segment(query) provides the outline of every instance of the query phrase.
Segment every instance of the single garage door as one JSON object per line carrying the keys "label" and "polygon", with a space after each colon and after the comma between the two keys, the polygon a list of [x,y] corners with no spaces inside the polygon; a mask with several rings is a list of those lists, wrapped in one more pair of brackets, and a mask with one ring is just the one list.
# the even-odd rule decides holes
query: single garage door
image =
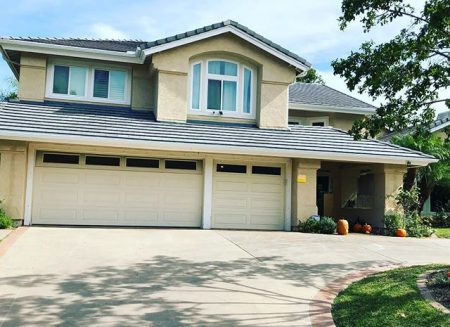
{"label": "single garage door", "polygon": [[203,179],[202,175],[201,162],[180,160],[73,154],[51,153],[38,153],[34,176],[32,224],[102,225],[137,226],[164,226],[197,227],[201,225]]}
{"label": "single garage door", "polygon": [[213,228],[246,229],[277,230],[284,230],[284,209],[285,205],[284,196],[285,191],[284,174],[283,165],[252,164],[234,164],[219,162],[215,163],[213,181],[213,203],[212,224]]}

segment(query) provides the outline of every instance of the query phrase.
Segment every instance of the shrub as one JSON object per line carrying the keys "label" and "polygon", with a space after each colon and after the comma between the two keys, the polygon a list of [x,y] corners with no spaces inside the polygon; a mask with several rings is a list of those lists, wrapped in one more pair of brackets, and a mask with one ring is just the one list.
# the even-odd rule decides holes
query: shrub
{"label": "shrub", "polygon": [[332,218],[328,217],[321,217],[319,221],[314,218],[310,217],[306,221],[302,222],[299,223],[299,231],[301,232],[310,233],[331,234],[335,233],[336,229],[336,224],[334,220]]}
{"label": "shrub", "polygon": [[405,216],[406,229],[409,237],[427,237],[431,236],[434,231],[422,221],[422,218],[417,214],[412,213],[410,214]]}
{"label": "shrub", "polygon": [[384,223],[390,235],[393,236],[395,235],[397,229],[401,228],[405,228],[405,224],[403,215],[399,213],[392,213],[384,216]]}
{"label": "shrub", "polygon": [[447,212],[441,209],[433,216],[431,218],[431,225],[434,227],[450,227],[450,212]]}
{"label": "shrub", "polygon": [[13,220],[7,215],[5,210],[2,205],[2,201],[0,201],[0,229],[4,229],[11,228],[13,225]]}
{"label": "shrub", "polygon": [[388,230],[390,235],[393,236],[395,235],[397,229],[402,228],[406,229],[408,236],[413,237],[429,237],[433,233],[433,229],[425,222],[423,218],[416,213],[411,213],[404,215],[397,213],[393,213],[385,215],[384,220],[385,225]]}

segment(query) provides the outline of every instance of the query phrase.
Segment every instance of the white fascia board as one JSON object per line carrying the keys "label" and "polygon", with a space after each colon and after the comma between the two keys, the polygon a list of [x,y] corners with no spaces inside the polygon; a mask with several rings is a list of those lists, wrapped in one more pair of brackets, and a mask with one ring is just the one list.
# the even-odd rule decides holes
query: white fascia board
{"label": "white fascia board", "polygon": [[184,45],[229,32],[232,33],[280,59],[297,68],[303,71],[307,71],[310,67],[291,57],[269,46],[263,42],[232,26],[225,26],[216,29],[191,36],[178,40],[173,41],[163,44],[154,46],[148,49],[143,50],[146,56]]}
{"label": "white fascia board", "polygon": [[138,149],[189,152],[212,153],[242,155],[249,155],[286,158],[297,158],[327,160],[337,161],[354,162],[379,163],[405,165],[424,166],[439,161],[433,158],[416,158],[383,156],[339,153],[308,151],[245,147],[202,144],[194,144],[167,142],[132,140],[115,139],[92,137],[84,137],[68,135],[49,134],[39,133],[29,133],[25,134],[20,132],[0,131],[0,139],[16,140],[33,142],[52,143],[99,146],[114,147],[125,147]]}
{"label": "white fascia board", "polygon": [[139,52],[129,53],[95,49],[49,44],[20,40],[0,39],[0,44],[5,50],[18,51],[46,54],[49,55],[54,55],[92,59],[120,62],[133,63],[141,64],[143,61],[142,57]]}
{"label": "white fascia board", "polygon": [[363,115],[368,115],[376,113],[376,108],[368,108],[360,107],[362,108],[346,107],[327,106],[319,105],[314,105],[304,104],[289,102],[289,109],[294,110],[312,111],[321,112],[332,112]]}
{"label": "white fascia board", "polygon": [[433,133],[441,130],[442,129],[446,128],[446,127],[450,126],[450,121],[447,122],[437,126],[430,129],[431,133]]}

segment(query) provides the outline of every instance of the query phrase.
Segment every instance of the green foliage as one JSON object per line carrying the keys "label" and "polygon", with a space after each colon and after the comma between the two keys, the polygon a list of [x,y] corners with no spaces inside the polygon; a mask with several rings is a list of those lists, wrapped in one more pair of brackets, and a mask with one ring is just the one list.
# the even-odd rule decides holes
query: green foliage
{"label": "green foliage", "polygon": [[402,214],[398,213],[392,213],[384,216],[384,223],[391,236],[394,236],[397,230],[397,229],[401,228],[403,229],[405,228],[405,224],[404,217]]}
{"label": "green foliage", "polygon": [[[428,166],[419,168],[416,173],[410,176],[410,178],[415,178],[418,186],[417,212],[421,211],[425,202],[429,197],[435,185],[448,179],[450,175],[450,141],[433,134],[416,134],[392,138],[392,142],[396,144],[407,148],[425,153],[433,156],[440,160],[436,163],[429,164]],[[407,183],[413,185],[415,181],[405,181],[405,185]]]}
{"label": "green foliage", "polygon": [[342,15],[339,19],[341,29],[347,28],[351,22],[359,21],[367,33],[375,27],[388,24],[399,18],[403,18],[404,26],[393,39],[385,43],[376,44],[372,41],[364,42],[358,51],[352,52],[347,58],[334,60],[332,64],[335,74],[344,78],[349,89],[368,94],[374,98],[382,97],[387,100],[377,109],[376,114],[356,122],[350,133],[356,138],[375,136],[382,130],[399,131],[411,126],[420,131],[428,130],[430,124],[434,118],[435,112],[433,106],[437,103],[444,103],[450,108],[450,99],[438,93],[450,86],[450,9],[449,0],[424,0],[422,8],[415,8],[401,0],[342,0]]}
{"label": "green foliage", "polygon": [[5,229],[13,227],[13,220],[7,215],[5,210],[2,205],[2,201],[0,201],[0,229]]}
{"label": "green foliage", "polygon": [[18,81],[14,78],[8,78],[7,80],[8,84],[8,88],[3,90],[0,90],[0,102],[3,101],[7,101],[12,99],[16,99],[18,96]]}
{"label": "green foliage", "polygon": [[418,192],[417,187],[414,186],[411,190],[406,190],[403,188],[400,189],[398,194],[396,195],[395,199],[397,202],[397,204],[401,205],[406,215],[407,214],[411,214],[418,211],[418,200],[419,196]]}
{"label": "green foliage", "polygon": [[436,235],[441,238],[449,238],[450,240],[450,228],[437,228],[435,231]]}
{"label": "green foliage", "polygon": [[322,217],[317,221],[313,218],[309,218],[305,221],[299,223],[299,231],[302,232],[309,233],[330,234],[334,234],[336,230],[336,224],[334,220],[332,218],[328,217]]}
{"label": "green foliage", "polygon": [[425,224],[422,218],[416,213],[412,213],[408,215],[405,215],[405,226],[409,237],[428,237],[432,235],[434,231],[429,226]]}
{"label": "green foliage", "polygon": [[444,269],[448,271],[450,266],[436,265],[427,265],[396,269],[376,274],[354,283],[338,294],[334,301],[332,308],[333,319],[337,327],[349,326],[360,327],[386,326],[395,327],[427,326],[442,327],[450,325],[450,316],[432,307],[427,300],[423,298],[417,287],[417,279],[420,274],[430,270]]}
{"label": "green foliage", "polygon": [[442,209],[434,214],[431,218],[431,225],[434,227],[446,227],[450,228],[450,209],[449,211],[445,211]]}
{"label": "green foliage", "polygon": [[297,77],[296,81],[298,82],[309,83],[315,83],[325,85],[325,83],[323,79],[319,73],[313,68],[311,68],[302,76]]}

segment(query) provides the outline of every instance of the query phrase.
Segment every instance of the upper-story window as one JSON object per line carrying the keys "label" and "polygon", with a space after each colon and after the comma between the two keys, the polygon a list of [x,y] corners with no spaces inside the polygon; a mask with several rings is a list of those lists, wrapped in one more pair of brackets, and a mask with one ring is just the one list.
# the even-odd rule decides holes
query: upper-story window
{"label": "upper-story window", "polygon": [[242,64],[227,60],[216,59],[212,60],[207,60],[193,63],[191,73],[191,95],[190,112],[193,113],[209,115],[217,115],[221,112],[226,116],[230,117],[251,118],[255,118],[255,75],[253,69]]}
{"label": "upper-story window", "polygon": [[111,67],[65,62],[53,62],[49,64],[48,72],[46,96],[50,98],[69,100],[69,99],[93,102],[99,102],[123,104],[130,104],[131,83],[130,78],[130,70],[119,67]]}

